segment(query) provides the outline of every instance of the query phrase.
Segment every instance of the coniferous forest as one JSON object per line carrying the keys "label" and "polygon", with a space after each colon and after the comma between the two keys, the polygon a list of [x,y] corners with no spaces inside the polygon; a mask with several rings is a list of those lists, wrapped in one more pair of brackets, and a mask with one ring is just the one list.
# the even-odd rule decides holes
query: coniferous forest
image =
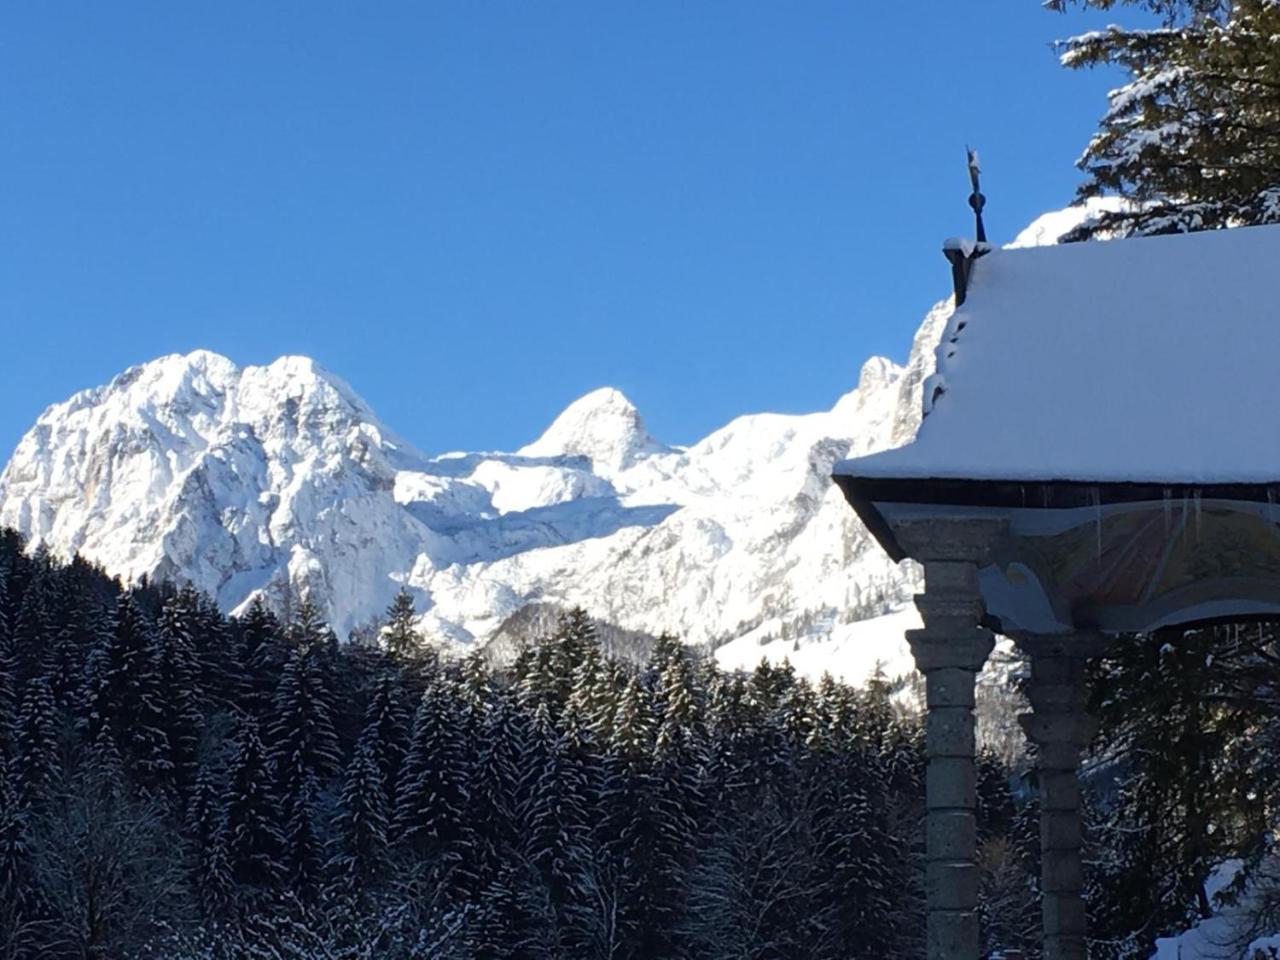
{"label": "coniferous forest", "polygon": [[[307,603],[283,621],[259,604],[229,620],[198,592],[155,584],[126,589],[80,560],[61,565],[8,533],[0,541],[0,694],[5,763],[0,769],[0,940],[3,958],[218,957],[877,957],[913,955],[922,933],[919,857],[923,786],[919,729],[895,716],[884,686],[861,692],[828,681],[814,689],[784,668],[727,676],[667,637],[640,668],[605,659],[586,616],[577,611],[504,671],[491,671],[480,656],[443,663],[415,633],[407,594],[392,607],[379,645],[338,641]],[[987,825],[1007,822],[1011,800],[1003,772],[991,769]]]}
{"label": "coniferous forest", "polygon": [[[504,669],[491,669],[481,655],[442,660],[416,631],[410,595],[398,596],[376,642],[339,641],[306,602],[285,618],[259,604],[231,619],[193,589],[148,583],[127,589],[78,558],[65,564],[0,533],[0,958],[32,958],[707,958],[908,958],[922,955],[923,762],[921,725],[878,677],[859,690],[825,679],[814,686],[783,666],[726,674],[673,638],[661,638],[643,666],[606,658],[587,615],[575,610]],[[1210,869],[1230,855],[1246,859],[1240,883],[1265,871],[1276,800],[1276,649],[1267,630],[1254,628],[1124,644],[1095,677],[1104,728],[1092,765],[1092,884],[1098,956],[1145,958],[1152,940],[1210,908],[1196,897]],[[1028,764],[983,756],[979,787],[983,918],[988,946],[1037,956],[1037,824]]]}

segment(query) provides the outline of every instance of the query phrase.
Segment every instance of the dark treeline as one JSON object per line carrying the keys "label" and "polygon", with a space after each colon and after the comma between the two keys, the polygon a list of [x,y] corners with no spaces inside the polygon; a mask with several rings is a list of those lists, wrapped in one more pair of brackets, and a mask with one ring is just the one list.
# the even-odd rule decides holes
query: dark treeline
{"label": "dark treeline", "polygon": [[[876,678],[860,691],[827,679],[811,685],[785,666],[726,674],[670,637],[661,639],[643,666],[605,657],[587,615],[575,611],[499,671],[479,656],[441,661],[415,629],[410,595],[397,598],[377,643],[339,641],[305,602],[288,623],[256,604],[241,618],[225,618],[206,596],[160,584],[125,588],[78,558],[64,565],[0,530],[0,960],[150,957],[171,960],[361,958],[690,958],[908,958],[923,955],[923,760],[920,721],[895,706],[890,685]],[[1273,632],[1255,627],[1177,633],[1120,643],[1094,679],[1103,728],[1092,760],[1091,890],[1098,957],[1145,958],[1152,941],[1207,910],[1202,883],[1218,862],[1240,856],[1257,877],[1269,861],[1277,805],[1278,659]],[[979,781],[981,908],[987,945],[1038,956],[1037,823],[1027,765],[982,757]]]}
{"label": "dark treeline", "polygon": [[[910,957],[920,954],[923,765],[919,724],[896,715],[883,682],[860,692],[828,680],[813,687],[785,667],[728,675],[668,637],[640,669],[604,657],[587,616],[575,612],[504,671],[491,671],[480,656],[442,663],[415,632],[409,595],[393,604],[379,644],[339,643],[308,604],[283,624],[261,604],[230,620],[196,591],[153,585],[126,589],[80,560],[62,565],[7,533],[0,535],[0,724],[5,762],[0,768],[0,954],[1,958],[447,958]],[[992,851],[1013,850],[1004,826],[1014,821],[1008,775],[992,761],[985,764],[983,829]],[[993,904],[1016,888],[1029,905],[1025,870],[993,871]]]}

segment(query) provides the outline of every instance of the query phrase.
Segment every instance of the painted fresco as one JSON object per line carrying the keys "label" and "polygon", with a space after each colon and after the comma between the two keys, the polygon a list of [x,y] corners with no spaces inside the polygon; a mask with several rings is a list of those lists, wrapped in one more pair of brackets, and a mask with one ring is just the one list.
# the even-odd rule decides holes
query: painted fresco
{"label": "painted fresco", "polygon": [[1230,501],[1176,500],[1073,511],[1078,522],[1050,535],[1037,536],[1028,531],[1037,524],[1024,515],[1015,544],[1016,557],[1033,569],[1054,606],[1077,623],[1126,630],[1143,629],[1155,624],[1236,614],[1244,616],[1272,611],[1280,601],[1280,528],[1272,505]]}

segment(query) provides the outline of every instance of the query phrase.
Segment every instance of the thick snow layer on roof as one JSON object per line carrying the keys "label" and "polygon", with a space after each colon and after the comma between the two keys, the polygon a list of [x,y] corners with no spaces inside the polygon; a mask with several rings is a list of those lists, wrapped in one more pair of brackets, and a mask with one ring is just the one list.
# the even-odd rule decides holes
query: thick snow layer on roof
{"label": "thick snow layer on roof", "polygon": [[1280,345],[1280,225],[1178,235],[993,251],[975,261],[966,303],[953,314],[938,351],[938,373],[925,390],[928,415],[911,445],[838,464],[837,475],[888,479],[929,478],[1028,481],[1141,482],[1164,484],[1280,482],[1280,418],[1277,414],[1275,375]]}

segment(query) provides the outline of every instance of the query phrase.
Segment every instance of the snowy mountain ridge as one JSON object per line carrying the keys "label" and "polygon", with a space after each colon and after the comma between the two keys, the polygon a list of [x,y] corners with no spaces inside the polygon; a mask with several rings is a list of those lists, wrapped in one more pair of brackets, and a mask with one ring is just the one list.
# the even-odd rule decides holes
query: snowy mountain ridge
{"label": "snowy mountain ridge", "polygon": [[527,603],[578,605],[628,630],[677,633],[690,642],[722,646],[724,658],[745,663],[842,640],[856,622],[900,608],[913,591],[912,572],[890,564],[829,479],[834,461],[908,442],[919,424],[920,390],[950,308],[944,301],[924,318],[905,366],[877,357],[863,364],[857,386],[826,411],[805,415],[756,414],[741,417],[687,448],[668,447],[650,435],[638,410],[617,389],[599,389],[573,402],[537,439],[514,453],[422,454],[388,428],[344,381],[303,356],[243,368],[208,350],[151,360],[43,412],[0,475],[0,522],[63,555],[78,551],[115,575],[188,580],[234,612],[261,594],[273,599],[306,594],[321,603],[341,635],[379,616],[402,584],[413,592],[427,632],[465,646],[485,640]]}

